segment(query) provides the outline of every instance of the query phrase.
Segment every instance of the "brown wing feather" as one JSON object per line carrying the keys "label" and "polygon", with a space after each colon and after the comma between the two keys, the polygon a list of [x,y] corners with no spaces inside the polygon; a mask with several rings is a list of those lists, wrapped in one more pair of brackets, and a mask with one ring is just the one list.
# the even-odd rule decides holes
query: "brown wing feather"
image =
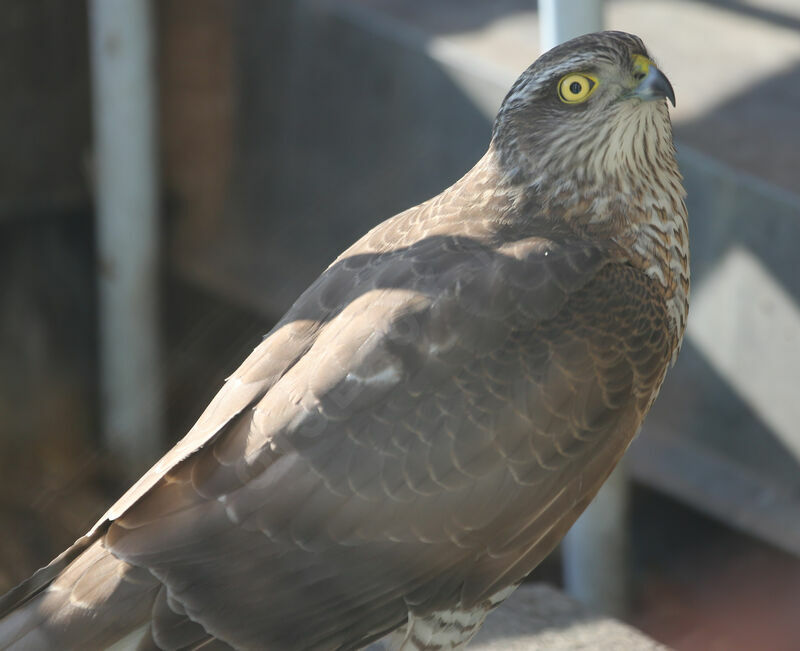
{"label": "brown wing feather", "polygon": [[[552,279],[537,284],[535,274],[550,273],[545,259],[568,259],[554,244],[545,257],[539,242],[529,244],[537,259],[496,254],[524,278],[523,264],[535,272],[527,287],[514,285],[507,296],[484,293],[470,305],[463,296],[480,284],[492,290],[492,283],[462,267],[458,291],[431,291],[430,282],[439,269],[417,285],[428,290],[397,300],[398,287],[360,295],[327,324],[306,354],[267,393],[249,417],[181,466],[111,527],[105,542],[117,556],[152,569],[189,614],[213,634],[236,644],[265,644],[271,648],[309,648],[357,645],[403,622],[410,604],[420,614],[459,599],[467,606],[522,578],[549,551],[597,490],[632,438],[662,378],[671,353],[665,306],[652,281],[633,268],[596,261],[583,268],[591,281],[571,294]],[[394,323],[412,314],[416,337],[392,338]],[[533,308],[547,315],[543,300],[541,292],[552,301],[551,316],[526,329]],[[397,366],[396,382],[366,381]],[[454,324],[456,337],[448,346],[443,324]],[[513,278],[510,268],[496,277]]]}
{"label": "brown wing feather", "polygon": [[[419,211],[385,224],[335,263],[306,293],[226,385],[190,434],[114,507],[94,533],[122,567],[147,567],[168,591],[153,597],[152,638],[195,645],[198,631],[187,619],[233,645],[301,649],[357,646],[403,623],[410,608],[419,614],[459,600],[466,606],[523,577],[555,543],[593,495],[633,435],[662,378],[674,341],[667,336],[666,313],[651,280],[632,268],[614,262],[617,250],[609,243],[567,242],[539,236],[498,243],[479,237],[412,233],[407,220],[419,221]],[[96,580],[95,594],[102,594],[104,578],[99,571],[83,581]],[[394,248],[375,246],[375,240],[401,242]]]}

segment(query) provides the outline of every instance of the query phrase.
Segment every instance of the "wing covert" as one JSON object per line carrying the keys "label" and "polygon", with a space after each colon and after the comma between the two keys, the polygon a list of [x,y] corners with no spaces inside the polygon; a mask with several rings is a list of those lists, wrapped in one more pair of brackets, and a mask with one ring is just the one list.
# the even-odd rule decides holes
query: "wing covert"
{"label": "wing covert", "polygon": [[[516,568],[520,549],[530,558],[532,541],[559,526],[560,515],[583,500],[580,485],[565,482],[565,469],[596,452],[603,435],[626,422],[635,430],[639,407],[630,398],[634,363],[622,352],[594,355],[614,336],[620,352],[619,314],[605,328],[587,319],[575,333],[576,316],[609,266],[595,247],[572,249],[532,242],[527,250],[494,252],[491,261],[459,250],[458,273],[410,259],[406,268],[393,270],[406,286],[359,288],[349,302],[318,327],[313,343],[252,408],[235,419],[224,433],[174,470],[110,528],[105,542],[114,553],[131,563],[149,565],[191,615],[224,639],[245,643],[235,635],[286,635],[301,624],[281,609],[270,619],[242,605],[238,617],[218,615],[207,594],[253,600],[265,590],[275,599],[330,613],[309,636],[340,639],[349,617],[374,615],[382,623],[403,621],[406,594],[423,608],[445,598],[442,586],[423,588],[446,567],[469,599],[483,598],[488,565],[502,563]],[[269,585],[250,585],[247,580],[257,571]],[[594,301],[606,301],[615,290],[605,288]],[[550,303],[531,318],[536,300]],[[640,273],[612,264],[614,273]],[[639,313],[640,305],[628,304],[628,312]],[[180,577],[194,577],[186,588]]]}

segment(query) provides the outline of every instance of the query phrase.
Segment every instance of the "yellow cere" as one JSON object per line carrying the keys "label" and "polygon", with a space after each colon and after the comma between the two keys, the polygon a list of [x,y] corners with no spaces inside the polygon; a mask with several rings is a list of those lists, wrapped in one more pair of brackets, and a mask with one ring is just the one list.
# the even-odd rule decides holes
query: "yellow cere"
{"label": "yellow cere", "polygon": [[637,54],[633,56],[633,65],[637,78],[642,78],[648,74],[650,67],[653,63],[650,59],[642,55]]}
{"label": "yellow cere", "polygon": [[586,73],[572,73],[565,76],[559,81],[558,88],[558,95],[562,102],[569,104],[575,104],[583,102],[593,93],[599,83],[596,76]]}

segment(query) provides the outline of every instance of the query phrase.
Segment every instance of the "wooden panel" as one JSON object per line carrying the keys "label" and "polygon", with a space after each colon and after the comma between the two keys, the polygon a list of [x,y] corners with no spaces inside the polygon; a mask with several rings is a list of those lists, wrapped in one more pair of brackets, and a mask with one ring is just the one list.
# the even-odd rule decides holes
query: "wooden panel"
{"label": "wooden panel", "polygon": [[3,90],[0,106],[0,203],[0,220],[54,212],[64,213],[85,207],[89,200],[87,168],[90,142],[87,22],[85,3],[48,0],[4,0],[0,25],[0,86]]}

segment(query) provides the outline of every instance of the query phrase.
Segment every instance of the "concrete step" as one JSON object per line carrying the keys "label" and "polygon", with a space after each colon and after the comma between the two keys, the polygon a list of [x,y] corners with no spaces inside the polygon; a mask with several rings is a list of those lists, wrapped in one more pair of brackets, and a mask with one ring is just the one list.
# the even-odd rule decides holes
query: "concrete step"
{"label": "concrete step", "polygon": [[484,625],[469,647],[473,651],[667,651],[666,647],[654,641],[635,629],[619,621],[591,612],[553,587],[545,584],[525,584],[488,616]]}

